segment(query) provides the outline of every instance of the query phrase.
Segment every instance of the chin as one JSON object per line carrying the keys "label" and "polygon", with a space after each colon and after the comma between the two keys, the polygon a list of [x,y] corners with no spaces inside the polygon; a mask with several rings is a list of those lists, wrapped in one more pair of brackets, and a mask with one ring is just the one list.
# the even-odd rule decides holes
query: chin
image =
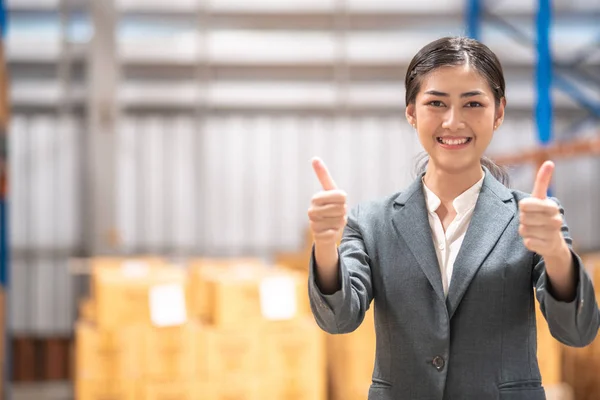
{"label": "chin", "polygon": [[455,158],[451,159],[439,160],[436,162],[434,162],[438,169],[445,172],[449,174],[460,174],[469,171],[475,167],[479,167],[480,163],[479,159],[466,159],[458,160]]}

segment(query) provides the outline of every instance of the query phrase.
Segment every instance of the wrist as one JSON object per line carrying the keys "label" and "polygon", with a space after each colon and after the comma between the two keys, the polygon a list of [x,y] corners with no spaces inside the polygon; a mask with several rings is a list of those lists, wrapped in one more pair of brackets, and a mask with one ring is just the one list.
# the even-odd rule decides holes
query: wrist
{"label": "wrist", "polygon": [[546,255],[542,255],[547,263],[549,262],[553,264],[563,264],[570,262],[571,258],[572,258],[570,249],[562,237],[561,238],[561,244],[557,248],[557,249],[550,254]]}

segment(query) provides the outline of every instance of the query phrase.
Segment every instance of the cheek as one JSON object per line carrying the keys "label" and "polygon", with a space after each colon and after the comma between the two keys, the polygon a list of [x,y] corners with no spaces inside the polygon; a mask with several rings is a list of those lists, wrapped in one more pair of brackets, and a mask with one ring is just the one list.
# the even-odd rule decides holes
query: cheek
{"label": "cheek", "polygon": [[424,131],[427,130],[436,129],[436,126],[441,124],[443,119],[442,114],[433,112],[426,110],[420,109],[422,110],[417,110],[416,116],[417,118],[417,122],[420,131],[422,127]]}
{"label": "cheek", "polygon": [[479,127],[486,128],[493,127],[495,119],[495,113],[491,109],[487,109],[476,113],[475,112],[470,121],[475,125]]}

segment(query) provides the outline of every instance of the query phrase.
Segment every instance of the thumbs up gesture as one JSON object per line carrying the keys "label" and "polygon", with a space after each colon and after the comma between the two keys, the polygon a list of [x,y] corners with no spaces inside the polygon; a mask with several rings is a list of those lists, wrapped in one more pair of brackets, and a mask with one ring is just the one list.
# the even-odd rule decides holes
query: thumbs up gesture
{"label": "thumbs up gesture", "polygon": [[311,163],[323,190],[319,192],[312,197],[308,215],[310,222],[310,228],[316,243],[321,244],[331,244],[335,245],[340,239],[347,221],[347,209],[346,200],[347,196],[345,192],[338,189],[327,168],[323,162],[318,158],[314,158]]}
{"label": "thumbs up gesture", "polygon": [[561,230],[563,223],[563,219],[558,206],[555,202],[547,198],[547,194],[554,168],[554,164],[550,161],[546,161],[538,171],[531,197],[519,201],[520,217],[519,233],[523,238],[525,246],[531,251],[535,252],[545,258],[557,258],[569,252],[568,246],[564,240]]}

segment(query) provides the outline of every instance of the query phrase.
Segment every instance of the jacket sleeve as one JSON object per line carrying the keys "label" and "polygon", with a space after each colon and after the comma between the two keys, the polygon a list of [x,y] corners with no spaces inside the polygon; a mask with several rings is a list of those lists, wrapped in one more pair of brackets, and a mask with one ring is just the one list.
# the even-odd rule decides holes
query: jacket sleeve
{"label": "jacket sleeve", "polygon": [[342,240],[338,248],[340,289],[335,293],[327,295],[322,293],[316,281],[316,263],[314,253],[314,244],[309,266],[309,281],[308,286],[311,309],[317,323],[324,331],[333,334],[349,333],[358,328],[362,322],[371,302],[373,296],[371,278],[370,260],[365,248],[358,222],[359,210],[358,206],[350,210]]}
{"label": "jacket sleeve", "polygon": [[539,302],[541,311],[547,321],[551,334],[563,344],[575,347],[582,347],[591,343],[596,336],[600,327],[600,312],[596,301],[593,284],[585,269],[581,259],[572,249],[572,242],[567,225],[564,218],[564,209],[554,197],[553,200],[558,203],[563,220],[562,230],[563,236],[571,251],[572,258],[576,273],[576,291],[575,298],[568,302],[559,301],[553,295],[551,285],[547,275],[543,258],[535,253],[534,260],[534,283],[536,290],[536,296]]}

